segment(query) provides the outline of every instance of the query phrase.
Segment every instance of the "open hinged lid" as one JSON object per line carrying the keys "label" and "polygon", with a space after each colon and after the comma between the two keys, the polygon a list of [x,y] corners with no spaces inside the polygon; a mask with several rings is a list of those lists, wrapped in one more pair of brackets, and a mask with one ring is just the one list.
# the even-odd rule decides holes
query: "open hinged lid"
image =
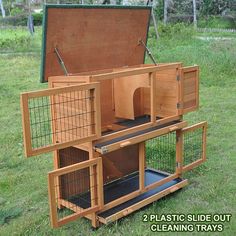
{"label": "open hinged lid", "polygon": [[55,52],[56,47],[66,67],[68,73],[72,74],[96,70],[135,65],[144,63],[145,53],[145,48],[139,42],[141,39],[146,44],[151,8],[146,6],[107,6],[101,5],[97,6],[91,5],[46,5],[45,8],[43,35],[44,33],[42,59],[41,82],[46,82],[49,76],[63,75],[64,73],[57,56]]}

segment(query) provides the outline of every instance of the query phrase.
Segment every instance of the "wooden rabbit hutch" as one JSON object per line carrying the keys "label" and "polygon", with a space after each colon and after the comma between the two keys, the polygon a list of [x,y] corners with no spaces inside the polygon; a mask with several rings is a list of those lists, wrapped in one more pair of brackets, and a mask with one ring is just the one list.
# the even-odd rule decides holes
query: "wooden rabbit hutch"
{"label": "wooden rabbit hutch", "polygon": [[182,178],[182,174],[205,161],[206,157],[206,121],[187,128],[187,122],[183,120],[183,115],[198,108],[199,94],[199,66],[185,67],[180,63],[144,64],[151,7],[92,6],[74,5],[46,5],[45,10],[41,81],[48,82],[49,88],[41,91],[22,93],[21,100],[25,152],[27,157],[53,151],[54,155],[54,170],[48,173],[48,186],[51,222],[53,227],[57,227],[81,217],[87,217],[91,222],[93,227],[98,227],[100,223],[107,224],[131,213],[187,185],[187,180]]}

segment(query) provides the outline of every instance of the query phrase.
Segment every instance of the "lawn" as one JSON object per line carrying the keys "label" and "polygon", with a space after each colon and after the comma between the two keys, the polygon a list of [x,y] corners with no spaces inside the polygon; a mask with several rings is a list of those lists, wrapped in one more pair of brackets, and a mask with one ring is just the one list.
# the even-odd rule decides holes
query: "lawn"
{"label": "lawn", "polygon": [[[186,29],[162,33],[157,47],[152,32],[149,41],[149,46],[159,62],[171,62],[180,61],[187,65],[198,64],[201,70],[200,77],[200,111],[189,114],[185,117],[191,124],[198,121],[207,120],[209,124],[207,139],[207,163],[184,175],[189,181],[189,186],[154,203],[145,208],[109,225],[103,225],[97,231],[92,231],[89,222],[85,219],[81,219],[57,229],[51,229],[49,219],[49,213],[47,189],[47,172],[53,169],[51,154],[43,155],[26,159],[23,152],[21,120],[19,94],[24,91],[34,90],[47,87],[47,84],[39,84],[40,58],[40,39],[41,30],[37,27],[36,34],[33,38],[28,38],[27,33],[22,33],[25,29],[14,30],[14,32],[4,32],[5,37],[13,38],[10,34],[26,35],[27,43],[23,39],[22,47],[13,43],[12,48],[7,45],[0,46],[0,133],[0,235],[126,235],[152,235],[150,228],[150,223],[142,222],[143,214],[168,214],[172,213],[183,214],[193,213],[222,214],[227,213],[232,214],[231,221],[224,223],[224,231],[220,235],[236,235],[236,229],[236,100],[236,33],[224,35],[224,39],[218,39],[221,35],[217,33],[217,40],[211,32],[211,40],[203,40],[195,36],[208,37],[207,33],[195,33],[191,30]],[[1,31],[0,36],[0,42],[5,40]],[[159,235],[169,235],[166,233],[159,233]],[[168,233],[174,235],[182,235],[173,233]]]}

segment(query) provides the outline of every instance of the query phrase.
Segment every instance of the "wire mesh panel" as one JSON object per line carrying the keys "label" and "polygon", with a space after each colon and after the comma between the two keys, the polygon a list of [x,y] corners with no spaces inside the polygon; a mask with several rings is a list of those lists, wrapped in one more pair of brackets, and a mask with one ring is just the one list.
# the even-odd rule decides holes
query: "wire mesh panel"
{"label": "wire mesh panel", "polygon": [[51,220],[53,227],[57,227],[69,222],[78,218],[99,210],[101,205],[102,182],[98,182],[101,180],[100,175],[102,175],[102,171],[101,166],[102,165],[101,158],[97,158],[95,159],[86,161],[72,165],[49,172],[49,195],[51,216]]}
{"label": "wire mesh panel", "polygon": [[100,100],[98,86],[97,82],[92,84],[80,85],[49,89],[30,93],[21,94],[23,124],[24,132],[25,150],[27,156],[36,155],[44,152],[66,147],[96,139],[100,134],[100,108],[99,102]]}
{"label": "wire mesh panel", "polygon": [[183,171],[186,171],[191,169],[197,166],[206,160],[206,135],[207,123],[205,122],[201,122],[201,123],[185,128],[182,130],[183,138]]}
{"label": "wire mesh panel", "polygon": [[146,141],[146,167],[152,168],[161,171],[171,173],[175,173],[176,161],[176,134],[177,133],[173,132]]}
{"label": "wire mesh panel", "polygon": [[[84,169],[82,170],[65,175],[59,177],[60,185],[60,190],[59,192],[61,197],[66,198],[70,193],[70,189],[71,191],[79,193],[84,192],[84,189],[88,189],[89,187],[89,178],[87,178],[88,174],[89,174],[88,170]],[[72,165],[78,163],[80,163],[89,159],[89,153],[80,149],[73,147],[67,147],[67,148],[59,150],[58,153],[58,161],[57,159],[58,166],[56,167],[60,168]],[[73,180],[78,179],[80,180],[80,184],[76,183],[78,182]],[[68,189],[68,182],[71,182]]]}

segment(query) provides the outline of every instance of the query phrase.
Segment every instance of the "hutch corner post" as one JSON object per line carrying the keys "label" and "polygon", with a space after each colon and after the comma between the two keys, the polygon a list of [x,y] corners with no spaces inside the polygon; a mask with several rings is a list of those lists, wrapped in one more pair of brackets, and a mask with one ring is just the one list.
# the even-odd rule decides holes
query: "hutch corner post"
{"label": "hutch corner post", "polygon": [[151,9],[150,7],[138,7],[79,5],[45,5],[44,31],[42,58],[41,82],[48,82],[48,89],[21,94],[21,105],[25,152],[27,157],[38,155],[47,152],[53,152],[54,169],[48,173],[48,189],[51,223],[53,227],[58,227],[82,217],[89,219],[93,227],[112,222],[186,186],[188,182],[182,177],[183,173],[206,161],[206,141],[207,123],[203,122],[189,126],[182,116],[199,108],[199,66],[184,67],[180,62],[172,63],[144,64]]}

